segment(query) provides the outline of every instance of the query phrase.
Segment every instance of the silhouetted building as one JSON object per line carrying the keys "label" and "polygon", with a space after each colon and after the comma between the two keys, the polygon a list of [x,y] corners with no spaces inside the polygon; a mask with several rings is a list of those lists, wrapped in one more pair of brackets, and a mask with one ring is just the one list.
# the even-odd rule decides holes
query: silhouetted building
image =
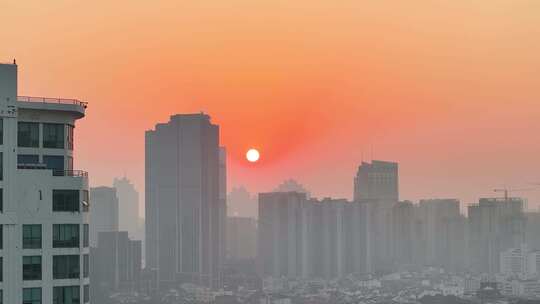
{"label": "silhouetted building", "polygon": [[90,210],[90,247],[96,247],[98,242],[98,236],[99,232],[108,232],[119,231],[119,204],[116,189],[109,187],[95,187],[90,189],[90,196],[92,200],[92,207]]}
{"label": "silhouetted building", "polygon": [[398,164],[394,162],[390,162],[374,160],[370,163],[364,161],[359,167],[354,182],[354,193],[353,200],[357,201],[365,199],[375,199],[384,201],[395,202],[399,201],[398,174]]}
{"label": "silhouetted building", "polygon": [[310,193],[309,191],[305,189],[305,187],[293,179],[287,179],[277,186],[272,192],[292,192],[305,193],[307,198],[309,199],[310,197]]}
{"label": "silhouetted building", "polygon": [[227,235],[226,239],[227,245],[227,258],[234,260],[253,259],[256,257],[257,249],[257,222],[255,219],[247,217],[227,217],[227,226],[226,231]]}
{"label": "silhouetted building", "polygon": [[139,291],[140,287],[141,277],[142,242],[138,240],[131,240],[128,236],[128,232],[124,231],[118,232],[100,232],[98,235],[98,246],[91,249],[90,262],[90,278],[95,282],[91,288],[93,303],[106,303],[106,299],[113,293],[118,292],[130,292]]}
{"label": "silhouetted building", "polygon": [[391,223],[392,219],[392,207],[399,202],[398,164],[394,162],[390,162],[374,160],[370,163],[366,162],[362,162],[358,168],[357,173],[354,179],[354,185],[353,200],[356,202],[363,202],[367,204],[368,223],[367,230],[367,244],[368,248],[367,257],[368,261],[367,264],[369,272],[385,272],[391,270],[392,264],[392,227]]}
{"label": "silhouetted building", "polygon": [[139,194],[134,185],[125,177],[121,178],[115,178],[113,182],[113,186],[116,190],[119,206],[119,230],[128,232],[130,237],[134,239],[142,240],[144,236],[141,234],[143,229],[139,225],[139,221],[140,217],[139,212]]}
{"label": "silhouetted building", "polygon": [[526,242],[529,246],[529,248],[536,250],[540,250],[540,212],[536,211],[536,212],[525,212],[526,220],[526,227],[525,236]]}
{"label": "silhouetted building", "polygon": [[417,221],[418,209],[412,202],[406,201],[402,201],[393,206],[392,213],[392,246],[391,248],[393,264],[397,266],[416,264],[417,260],[417,250],[419,235],[417,227]]}
{"label": "silhouetted building", "polygon": [[220,189],[220,165],[219,126],[211,124],[209,115],[202,114],[181,114],[172,116],[169,122],[157,124],[155,129],[146,132],[146,264],[149,269],[155,269],[158,274],[160,288],[166,288],[172,284],[190,282],[211,287],[219,287],[219,273],[223,261],[225,248],[224,232],[226,207]]}
{"label": "silhouetted building", "polygon": [[304,212],[306,204],[308,204],[305,193],[288,192],[259,193],[259,213],[258,246],[257,260],[259,274],[263,277],[269,276],[274,277],[303,277],[307,276],[307,254],[308,250],[307,237],[306,213]]}
{"label": "silhouetted building", "polygon": [[337,199],[325,198],[321,200],[313,199],[307,200],[305,193],[289,192],[273,192],[259,194],[259,219],[258,262],[259,272],[262,277],[288,277],[317,278],[330,279],[344,276],[351,273],[363,273],[371,271],[367,234],[368,216],[370,205],[364,202],[349,202],[344,199]]}
{"label": "silhouetted building", "polygon": [[233,188],[227,197],[227,212],[228,216],[235,217],[245,217],[258,218],[258,205],[257,198],[250,193],[242,186]]}
{"label": "silhouetted building", "polygon": [[466,245],[465,240],[465,229],[466,223],[465,219],[460,213],[460,202],[456,199],[428,199],[419,201],[418,220],[422,226],[422,231],[419,235],[423,237],[419,245],[420,252],[417,254],[423,254],[423,266],[434,266],[441,267],[449,271],[459,271],[464,270]]}
{"label": "silhouetted building", "polygon": [[479,273],[487,273],[491,275],[499,272],[499,257],[501,252],[507,249],[518,247],[525,241],[525,226],[526,220],[523,212],[524,202],[521,198],[510,198],[506,199],[498,198],[481,198],[479,204],[468,206],[468,246],[469,268],[473,271]]}

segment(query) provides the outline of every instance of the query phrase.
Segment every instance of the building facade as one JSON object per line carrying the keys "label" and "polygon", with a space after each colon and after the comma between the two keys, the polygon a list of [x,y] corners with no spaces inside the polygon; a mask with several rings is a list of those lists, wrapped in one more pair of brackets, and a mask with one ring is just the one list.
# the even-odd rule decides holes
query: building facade
{"label": "building facade", "polygon": [[485,273],[493,275],[499,272],[500,260],[500,253],[505,250],[511,248],[516,248],[525,242],[525,228],[526,220],[524,212],[524,201],[519,198],[481,198],[478,204],[468,206],[468,232],[467,247],[468,265],[471,270],[478,273]]}
{"label": "building facade", "polygon": [[168,123],[157,124],[155,129],[146,132],[146,183],[146,213],[146,267],[157,272],[159,288],[163,288],[183,282],[190,282],[209,287],[218,287],[225,250],[224,232],[226,211],[225,200],[220,195],[220,166],[219,127],[211,123],[209,115],[200,114],[173,115]]}
{"label": "building facade", "polygon": [[233,260],[242,260],[253,259],[256,257],[257,247],[257,222],[255,219],[247,217],[227,217],[226,239],[227,247],[227,258]]}
{"label": "building facade", "polygon": [[399,200],[398,163],[374,160],[370,163],[366,162],[362,162],[357,171],[354,181],[354,188],[353,199],[354,201],[375,199],[384,201],[395,202]]}
{"label": "building facade", "polygon": [[88,212],[89,208],[88,180],[87,173],[73,169],[75,121],[84,117],[86,104],[76,100],[23,97],[17,97],[17,66],[13,64],[0,64],[0,235],[0,296],[3,303],[40,303],[44,304],[89,303],[89,287],[90,281],[88,276],[89,242]]}
{"label": "building facade", "polygon": [[92,207],[90,211],[90,247],[96,247],[98,243],[98,236],[100,232],[104,232],[119,231],[119,204],[116,189],[114,188],[101,186],[103,187],[95,187],[90,189],[90,196],[92,200]]}
{"label": "building facade", "polygon": [[90,272],[90,278],[94,283],[91,288],[91,292],[92,298],[95,303],[106,303],[107,298],[114,292],[135,292],[140,290],[141,278],[142,242],[138,240],[131,240],[128,235],[128,231],[116,231],[114,232],[100,232],[98,236],[98,243],[96,247],[91,249],[91,254],[90,259],[91,263]]}
{"label": "building facade", "polygon": [[128,232],[130,237],[134,239],[142,240],[144,236],[142,233],[143,229],[140,226],[139,201],[139,194],[132,182],[125,177],[120,178],[115,178],[113,181],[113,186],[116,190],[116,194],[118,198],[119,220],[119,230]]}

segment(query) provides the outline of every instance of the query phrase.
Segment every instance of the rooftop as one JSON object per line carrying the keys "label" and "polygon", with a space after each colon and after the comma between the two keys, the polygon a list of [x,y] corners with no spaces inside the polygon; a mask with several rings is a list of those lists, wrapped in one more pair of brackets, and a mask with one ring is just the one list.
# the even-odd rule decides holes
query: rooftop
{"label": "rooftop", "polygon": [[17,99],[20,102],[24,102],[45,103],[63,104],[78,105],[83,107],[84,108],[88,107],[87,106],[87,102],[83,102],[79,100],[75,99],[56,98],[44,97],[22,96],[18,96]]}
{"label": "rooftop", "polygon": [[17,99],[19,108],[35,110],[41,110],[66,111],[74,113],[77,118],[81,118],[84,117],[87,106],[87,102],[85,102],[75,99],[56,98],[23,96],[18,96]]}

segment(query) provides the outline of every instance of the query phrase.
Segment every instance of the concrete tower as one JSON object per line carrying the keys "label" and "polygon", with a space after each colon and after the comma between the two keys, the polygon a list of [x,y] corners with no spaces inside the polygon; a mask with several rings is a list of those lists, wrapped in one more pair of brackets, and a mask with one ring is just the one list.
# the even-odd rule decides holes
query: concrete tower
{"label": "concrete tower", "polygon": [[23,97],[17,97],[17,66],[13,64],[0,64],[0,260],[3,270],[0,292],[3,303],[89,303],[88,256],[89,252],[88,217],[88,173],[73,169],[73,141],[75,121],[85,116],[86,104],[77,100]]}

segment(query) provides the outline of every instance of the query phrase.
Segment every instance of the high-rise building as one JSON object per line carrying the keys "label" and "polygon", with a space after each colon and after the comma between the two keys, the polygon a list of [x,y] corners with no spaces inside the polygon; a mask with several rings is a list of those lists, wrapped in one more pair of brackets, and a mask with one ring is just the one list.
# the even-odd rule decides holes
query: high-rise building
{"label": "high-rise building", "polygon": [[305,193],[288,192],[259,193],[259,218],[257,261],[258,271],[261,277],[303,277],[307,276],[308,267],[307,264],[308,242],[307,233],[306,206],[308,203]]}
{"label": "high-rise building", "polygon": [[90,196],[92,200],[92,207],[90,210],[90,247],[96,247],[98,243],[98,234],[101,232],[119,231],[119,204],[117,196],[117,192],[115,188],[107,187],[101,186],[103,187],[95,187],[90,189]]}
{"label": "high-rise building", "polygon": [[394,162],[390,162],[374,160],[370,163],[364,161],[359,167],[354,182],[354,201],[369,199],[375,199],[387,202],[397,202],[399,199],[398,176],[398,164]]}
{"label": "high-rise building", "polygon": [[258,206],[257,197],[248,192],[246,188],[242,186],[238,187],[234,187],[230,192],[227,197],[227,212],[228,216],[235,217],[245,217],[258,218]]}
{"label": "high-rise building", "polygon": [[172,116],[169,122],[157,124],[154,130],[146,131],[146,192],[146,213],[146,267],[157,272],[159,288],[164,288],[180,282],[190,282],[211,287],[218,287],[220,278],[219,274],[224,256],[224,233],[226,205],[224,200],[220,198],[220,169],[219,127],[211,123],[208,115],[202,114],[182,114]]}
{"label": "high-rise building", "polygon": [[130,237],[134,239],[142,240],[143,236],[141,233],[142,229],[139,226],[139,194],[130,180],[125,177],[121,178],[115,178],[113,181],[113,186],[116,190],[116,194],[118,198],[119,214],[119,230],[128,232]]}
{"label": "high-rise building", "polygon": [[108,303],[107,299],[113,292],[129,292],[138,291],[140,287],[141,275],[141,268],[142,242],[138,240],[131,240],[128,235],[128,231],[116,231],[112,232],[99,232],[97,246],[92,248],[90,258],[90,277],[94,283],[91,288],[91,292],[92,298],[95,303]]}
{"label": "high-rise building", "polygon": [[255,219],[247,217],[227,217],[227,226],[226,231],[227,235],[226,240],[227,246],[226,250],[228,258],[234,261],[237,260],[246,260],[255,258],[257,250],[257,222]]}
{"label": "high-rise building", "polygon": [[466,222],[464,218],[460,213],[460,202],[456,199],[425,199],[419,201],[418,216],[418,220],[421,224],[422,230],[420,234],[423,238],[420,246],[423,252],[423,266],[436,266],[444,268],[448,271],[456,271],[463,270],[465,251],[466,246],[465,241],[465,230]]}
{"label": "high-rise building", "polygon": [[540,212],[536,211],[532,212],[525,212],[526,220],[526,229],[525,234],[526,242],[531,249],[536,250],[540,250],[540,233],[538,233],[540,230]]}
{"label": "high-rise building", "polygon": [[392,228],[391,224],[392,218],[392,207],[399,202],[398,164],[394,162],[390,162],[374,160],[370,163],[366,162],[362,162],[357,171],[354,181],[353,201],[367,204],[368,224],[367,228],[368,250],[367,255],[369,271],[380,272],[390,271],[392,263]]}
{"label": "high-rise building", "polygon": [[493,275],[499,272],[500,260],[500,253],[506,249],[519,247],[524,243],[525,237],[525,228],[524,201],[519,198],[481,198],[479,203],[468,207],[468,245],[467,243],[469,261],[468,262],[469,269],[478,273],[485,273]]}
{"label": "high-rise building", "polygon": [[85,116],[86,103],[75,100],[49,98],[17,97],[17,64],[0,64],[0,271],[0,302],[12,304],[25,303],[89,303],[89,279],[85,262],[89,257],[89,239],[88,218],[89,202],[87,173],[73,168],[75,122]]}
{"label": "high-rise building", "polygon": [[415,264],[417,260],[416,249],[418,245],[417,240],[419,236],[417,232],[417,215],[418,211],[416,206],[412,202],[406,201],[402,201],[393,206],[392,211],[392,247],[391,245],[392,261],[396,266],[409,265]]}
{"label": "high-rise building", "polygon": [[259,194],[259,209],[258,250],[257,261],[259,273],[262,277],[318,278],[329,279],[341,277],[351,273],[366,273],[371,271],[368,245],[369,241],[367,232],[369,204],[362,202],[350,202],[344,199],[325,198],[321,200],[312,198],[308,200],[305,193],[291,192],[272,192]]}
{"label": "high-rise building", "polygon": [[509,276],[514,276],[525,277],[528,269],[527,264],[529,251],[526,245],[522,244],[521,246],[514,248],[510,248],[505,250],[500,253],[500,265],[499,267],[500,273]]}

